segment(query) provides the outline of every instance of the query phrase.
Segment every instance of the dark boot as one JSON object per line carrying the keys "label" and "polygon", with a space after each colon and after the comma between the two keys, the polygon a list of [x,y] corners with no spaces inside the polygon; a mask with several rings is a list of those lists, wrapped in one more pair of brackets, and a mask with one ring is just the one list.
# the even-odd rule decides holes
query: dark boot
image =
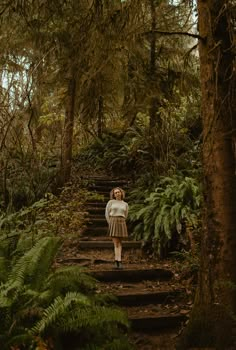
{"label": "dark boot", "polygon": [[117,270],[119,267],[119,261],[115,260],[115,266],[114,266]]}
{"label": "dark boot", "polygon": [[121,261],[118,261],[118,267],[119,269],[123,269],[123,266]]}

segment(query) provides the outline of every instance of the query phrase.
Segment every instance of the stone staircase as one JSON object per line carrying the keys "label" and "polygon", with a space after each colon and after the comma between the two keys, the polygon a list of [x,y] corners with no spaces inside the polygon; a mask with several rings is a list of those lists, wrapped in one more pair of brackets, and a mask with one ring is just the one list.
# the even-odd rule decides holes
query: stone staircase
{"label": "stone staircase", "polygon": [[[161,262],[145,256],[142,251],[142,242],[134,240],[130,238],[123,242],[122,261],[124,268],[123,270],[117,270],[113,269],[114,263],[113,243],[110,239],[107,234],[108,227],[105,219],[105,208],[106,204],[109,199],[109,193],[112,188],[118,186],[128,190],[128,182],[123,180],[98,177],[89,179],[89,189],[103,195],[103,199],[87,203],[88,221],[87,226],[78,242],[78,248],[79,256],[72,258],[73,261],[66,263],[77,263],[86,266],[89,272],[99,281],[98,292],[112,294],[116,296],[117,304],[124,309],[127,314],[131,324],[131,341],[136,349],[144,350],[173,349],[176,335],[186,321],[188,316],[188,301],[186,297],[185,291],[180,282],[170,268],[167,262]],[[128,203],[128,195],[126,199]]]}
{"label": "stone staircase", "polygon": [[[89,189],[103,195],[104,199],[99,201],[87,203],[88,217],[88,225],[79,243],[79,248],[81,252],[91,260],[87,266],[90,272],[100,283],[99,287],[102,293],[111,293],[116,296],[117,302],[127,313],[131,324],[132,333],[131,337],[136,349],[167,349],[171,350],[172,343],[174,343],[174,339],[171,340],[171,335],[175,336],[183,323],[186,321],[188,309],[182,307],[185,294],[183,287],[175,281],[175,277],[173,272],[169,268],[158,261],[149,260],[142,254],[142,242],[129,239],[123,242],[122,261],[124,266],[124,270],[115,270],[113,267],[113,243],[107,235],[108,228],[105,218],[105,207],[109,197],[110,190],[117,186],[121,187],[127,191],[129,183],[124,180],[97,177],[92,179],[92,183],[89,187]],[[128,203],[128,190],[125,197]]]}

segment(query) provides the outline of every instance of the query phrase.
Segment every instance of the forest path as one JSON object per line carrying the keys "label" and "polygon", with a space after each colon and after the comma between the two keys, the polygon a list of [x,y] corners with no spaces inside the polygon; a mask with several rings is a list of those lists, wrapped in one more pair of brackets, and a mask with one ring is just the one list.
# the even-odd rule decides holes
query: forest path
{"label": "forest path", "polygon": [[114,269],[114,260],[113,243],[107,235],[107,224],[105,218],[105,207],[109,197],[109,193],[112,188],[118,186],[127,189],[128,183],[123,180],[100,177],[94,177],[89,180],[88,188],[104,196],[102,200],[87,203],[88,219],[87,227],[84,231],[82,237],[65,241],[62,251],[58,258],[58,263],[65,265],[79,264],[86,267],[88,272],[92,274],[99,282],[97,292],[114,294],[117,298],[118,305],[126,311],[131,324],[130,340],[136,350],[150,350],[175,349],[176,338],[181,328],[186,321],[191,307],[191,302],[185,288],[181,283],[179,275],[173,268],[171,261],[161,261],[144,255],[142,251],[142,242],[133,240],[129,238],[123,242],[122,261],[124,269],[120,270]]}

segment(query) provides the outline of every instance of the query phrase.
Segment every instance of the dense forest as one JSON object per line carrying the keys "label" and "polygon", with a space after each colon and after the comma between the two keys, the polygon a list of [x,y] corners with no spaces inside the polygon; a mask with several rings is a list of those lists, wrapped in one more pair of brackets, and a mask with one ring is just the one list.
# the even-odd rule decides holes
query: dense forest
{"label": "dense forest", "polygon": [[124,330],[129,327],[125,315],[111,304],[109,298],[95,293],[95,280],[79,267],[55,268],[53,264],[65,234],[80,235],[85,224],[85,203],[95,195],[88,190],[89,177],[95,175],[114,176],[130,181],[129,199],[130,207],[128,223],[134,239],[143,241],[143,249],[162,259],[174,251],[198,260],[198,280],[194,304],[189,321],[176,345],[180,350],[194,347],[210,347],[218,349],[233,349],[236,311],[236,238],[235,118],[236,114],[235,43],[236,0],[79,0],[4,0],[0,5],[1,60],[0,65],[0,250],[0,349],[61,349],[64,335],[75,331],[80,337],[81,349],[130,349]]}

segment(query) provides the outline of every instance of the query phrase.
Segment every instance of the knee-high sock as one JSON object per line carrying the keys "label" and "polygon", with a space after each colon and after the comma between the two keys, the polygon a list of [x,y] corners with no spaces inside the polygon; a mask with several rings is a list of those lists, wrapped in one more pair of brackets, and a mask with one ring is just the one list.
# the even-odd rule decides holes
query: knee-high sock
{"label": "knee-high sock", "polygon": [[119,246],[117,248],[117,260],[120,261],[121,261],[122,246],[120,243]]}
{"label": "knee-high sock", "polygon": [[114,249],[115,261],[118,261],[119,256],[118,252],[119,254],[118,249],[117,245],[114,245]]}

